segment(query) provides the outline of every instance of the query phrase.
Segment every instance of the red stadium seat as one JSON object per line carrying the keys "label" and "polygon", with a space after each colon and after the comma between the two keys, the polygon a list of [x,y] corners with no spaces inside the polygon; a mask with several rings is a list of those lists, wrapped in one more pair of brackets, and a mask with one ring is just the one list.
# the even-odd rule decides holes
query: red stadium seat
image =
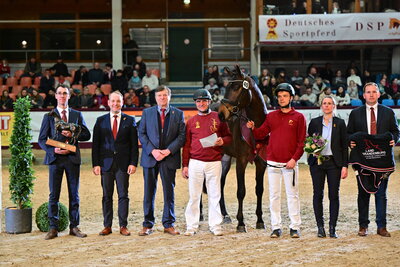
{"label": "red stadium seat", "polygon": [[3,78],[0,77],[0,86],[3,85]]}
{"label": "red stadium seat", "polygon": [[1,85],[0,88],[0,95],[2,95],[3,91],[7,90],[8,92],[8,88],[7,85]]}
{"label": "red stadium seat", "polygon": [[95,90],[97,89],[97,85],[93,84],[88,85],[87,86],[89,89],[89,93],[93,95],[95,94]]}
{"label": "red stadium seat", "polygon": [[103,94],[108,95],[111,93],[112,88],[110,84],[105,84],[101,85],[101,88],[100,88],[103,93]]}
{"label": "red stadium seat", "polygon": [[12,98],[15,102],[16,98],[17,95],[13,93],[11,93],[9,94],[10,98]]}
{"label": "red stadium seat", "polygon": [[151,73],[153,74],[159,78],[160,78],[160,70],[158,69],[151,69]]}
{"label": "red stadium seat", "polygon": [[11,92],[12,93],[16,95],[18,95],[22,90],[23,86],[19,85],[14,85]]}
{"label": "red stadium seat", "polygon": [[13,77],[9,77],[7,80],[6,84],[8,87],[12,87],[17,84],[17,78]]}
{"label": "red stadium seat", "polygon": [[14,74],[14,75],[18,80],[24,72],[24,70],[20,69],[21,70],[16,70]]}
{"label": "red stadium seat", "polygon": [[32,85],[32,81],[31,77],[22,77],[20,81],[20,85],[23,87],[30,87]]}

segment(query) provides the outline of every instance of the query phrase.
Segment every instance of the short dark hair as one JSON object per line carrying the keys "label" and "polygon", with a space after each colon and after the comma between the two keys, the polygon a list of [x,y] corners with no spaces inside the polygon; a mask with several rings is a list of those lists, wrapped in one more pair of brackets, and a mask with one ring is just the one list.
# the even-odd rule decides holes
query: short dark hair
{"label": "short dark hair", "polygon": [[169,96],[171,96],[171,89],[164,85],[160,85],[162,86],[158,86],[155,90],[155,93],[160,92],[162,91],[167,90]]}

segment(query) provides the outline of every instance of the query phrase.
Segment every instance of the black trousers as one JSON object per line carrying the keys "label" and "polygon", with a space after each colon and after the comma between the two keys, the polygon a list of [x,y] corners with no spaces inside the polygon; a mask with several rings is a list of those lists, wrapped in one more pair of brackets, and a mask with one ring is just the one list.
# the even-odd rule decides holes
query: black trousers
{"label": "black trousers", "polygon": [[118,196],[118,209],[119,227],[127,227],[127,221],[129,205],[128,189],[129,187],[129,176],[126,170],[119,170],[114,162],[111,168],[108,172],[102,172],[101,177],[101,182],[103,190],[102,206],[104,221],[104,227],[112,227],[113,211],[113,204],[114,182],[115,180]]}
{"label": "black trousers", "polygon": [[310,166],[310,170],[312,178],[313,186],[313,205],[317,226],[324,226],[323,209],[324,187],[325,182],[325,178],[327,178],[328,186],[328,194],[330,203],[329,208],[330,216],[329,225],[335,227],[337,222],[339,209],[339,191],[341,175],[341,167],[337,167],[332,158],[328,159],[330,160],[325,161],[320,165],[315,164],[315,165]]}

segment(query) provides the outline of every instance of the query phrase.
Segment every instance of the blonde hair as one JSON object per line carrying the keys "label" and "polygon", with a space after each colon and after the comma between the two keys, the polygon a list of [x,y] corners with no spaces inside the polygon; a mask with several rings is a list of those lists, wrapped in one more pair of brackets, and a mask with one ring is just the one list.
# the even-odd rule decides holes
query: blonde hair
{"label": "blonde hair", "polygon": [[337,110],[337,102],[334,96],[330,95],[324,95],[321,102],[321,112],[322,110],[322,104],[324,100],[328,98],[331,99],[334,105],[333,114],[334,115],[336,116]]}

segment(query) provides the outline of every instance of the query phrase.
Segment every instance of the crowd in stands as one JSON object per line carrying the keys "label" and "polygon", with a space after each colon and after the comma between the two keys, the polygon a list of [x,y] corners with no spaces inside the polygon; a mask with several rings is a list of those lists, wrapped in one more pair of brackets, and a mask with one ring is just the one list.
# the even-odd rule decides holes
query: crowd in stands
{"label": "crowd in stands", "polygon": [[[380,104],[385,99],[392,99],[395,106],[400,98],[400,74],[392,74],[389,76],[386,74],[380,74],[372,75],[367,69],[361,74],[359,68],[352,61],[347,68],[342,70],[341,69],[333,70],[330,63],[325,64],[323,67],[319,67],[314,64],[309,65],[306,72],[302,76],[299,70],[294,70],[291,76],[287,74],[285,68],[277,68],[272,74],[268,69],[264,68],[260,76],[251,76],[256,82],[263,95],[268,107],[277,106],[277,100],[274,94],[276,86],[281,83],[288,83],[292,84],[296,93],[292,106],[303,107],[320,107],[321,101],[325,95],[333,95],[336,99],[339,106],[359,105],[364,100],[362,96],[362,89],[365,84],[369,82],[375,82],[380,89],[381,96],[379,100]],[[206,71],[203,82],[204,88],[210,91],[214,103],[220,102],[225,92],[225,89],[229,82],[228,73],[225,66],[220,74],[217,66],[210,66]],[[246,70],[242,69],[245,74]]]}
{"label": "crowd in stands", "polygon": [[124,69],[114,70],[112,63],[106,63],[103,68],[99,62],[93,63],[93,68],[89,69],[84,66],[80,66],[77,70],[68,70],[68,67],[60,56],[54,65],[50,68],[43,70],[41,64],[37,61],[35,57],[31,57],[25,66],[24,70],[17,70],[13,77],[7,59],[3,59],[0,64],[0,106],[4,110],[13,108],[13,103],[17,98],[24,97],[29,97],[31,100],[31,107],[35,109],[52,108],[56,106],[57,102],[55,98],[55,89],[61,85],[67,86],[70,90],[70,95],[69,106],[73,108],[84,109],[108,109],[108,96],[110,92],[117,90],[121,92],[124,96],[124,108],[148,107],[156,104],[154,91],[159,85],[159,77],[153,73],[153,69],[148,69],[142,58],[139,54],[132,65],[127,65]]}

